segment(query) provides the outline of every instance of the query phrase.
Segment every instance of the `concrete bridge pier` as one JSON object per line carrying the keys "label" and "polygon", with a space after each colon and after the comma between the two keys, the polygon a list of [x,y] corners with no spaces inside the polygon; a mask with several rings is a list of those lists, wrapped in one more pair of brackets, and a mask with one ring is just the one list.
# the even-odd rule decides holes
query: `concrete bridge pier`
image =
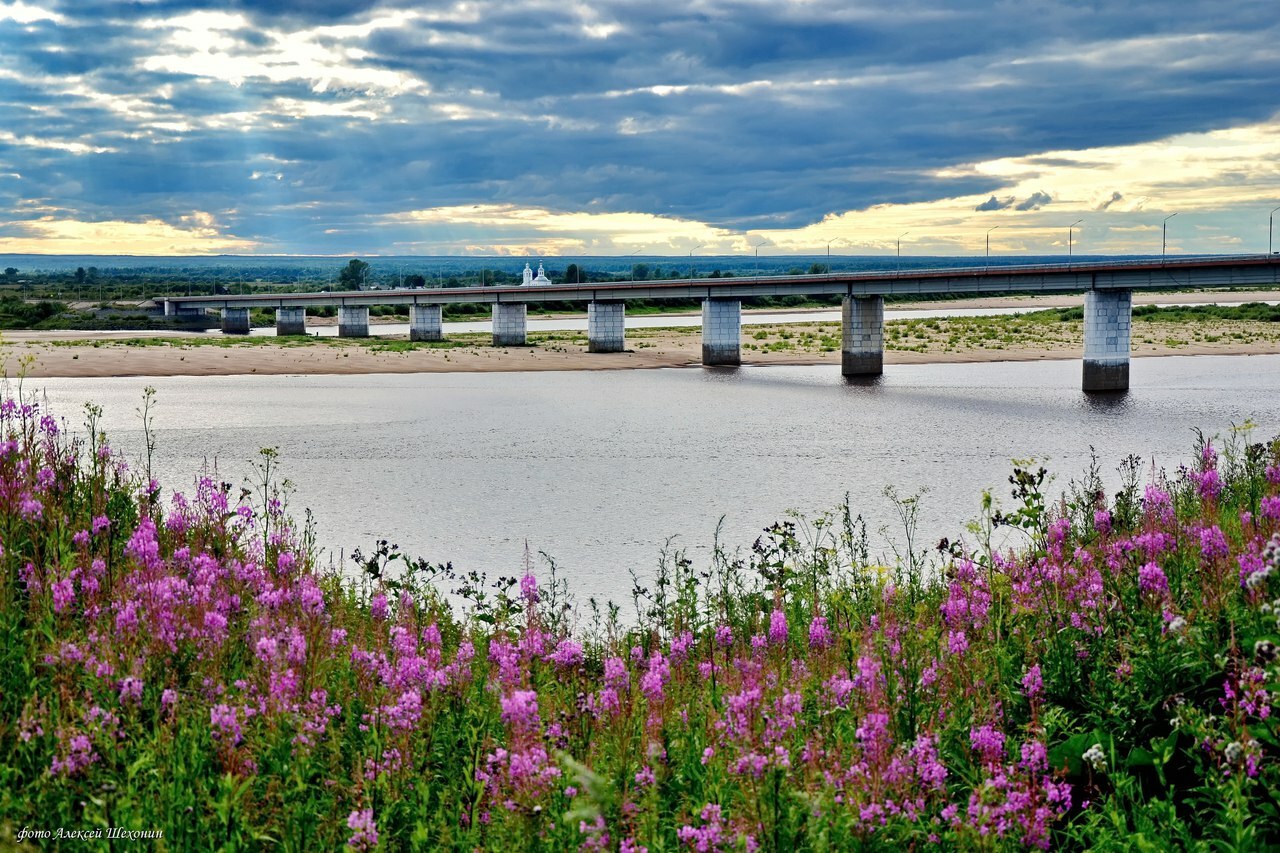
{"label": "concrete bridge pier", "polygon": [[494,302],[493,306],[492,333],[494,346],[527,346],[527,307],[525,303]]}
{"label": "concrete bridge pier", "polygon": [[249,308],[222,308],[221,313],[221,329],[224,334],[235,334],[248,335],[250,330]]}
{"label": "concrete bridge pier", "polygon": [[842,303],[842,341],[841,352],[842,376],[877,376],[883,374],[884,297],[879,295],[860,297],[846,297]]}
{"label": "concrete bridge pier", "polygon": [[1090,392],[1128,391],[1129,386],[1132,292],[1128,290],[1091,290],[1086,292],[1084,306],[1084,330],[1083,391]]}
{"label": "concrete bridge pier", "polygon": [[421,305],[415,304],[410,306],[410,341],[444,341],[442,321],[442,305]]}
{"label": "concrete bridge pier", "polygon": [[276,336],[306,335],[305,323],[305,307],[282,307],[276,309]]}
{"label": "concrete bridge pier", "polygon": [[592,300],[588,306],[588,351],[593,353],[625,352],[625,303],[620,301],[602,301]]}
{"label": "concrete bridge pier", "polygon": [[740,340],[741,336],[741,302],[737,299],[708,298],[703,300],[702,333],[702,364],[706,366],[729,365],[735,366],[741,364]]}
{"label": "concrete bridge pier", "polygon": [[369,337],[369,308],[365,306],[338,306],[338,337]]}

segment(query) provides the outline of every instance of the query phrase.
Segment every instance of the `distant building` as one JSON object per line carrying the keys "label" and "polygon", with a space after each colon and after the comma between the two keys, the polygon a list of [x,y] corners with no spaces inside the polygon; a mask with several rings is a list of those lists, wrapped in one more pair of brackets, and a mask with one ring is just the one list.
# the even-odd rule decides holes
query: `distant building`
{"label": "distant building", "polygon": [[546,275],[542,264],[540,262],[536,277],[535,277],[527,262],[523,274],[522,286],[544,286],[552,284]]}

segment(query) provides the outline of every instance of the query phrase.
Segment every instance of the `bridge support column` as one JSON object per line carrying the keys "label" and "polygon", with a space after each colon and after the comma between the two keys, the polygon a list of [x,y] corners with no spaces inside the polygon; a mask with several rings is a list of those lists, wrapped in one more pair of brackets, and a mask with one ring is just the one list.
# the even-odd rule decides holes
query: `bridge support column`
{"label": "bridge support column", "polygon": [[1084,330],[1083,391],[1088,392],[1128,391],[1129,385],[1132,292],[1128,290],[1090,290],[1085,293],[1084,314]]}
{"label": "bridge support column", "polygon": [[527,307],[525,303],[515,303],[495,302],[493,306],[492,333],[494,346],[527,346]]}
{"label": "bridge support column", "polygon": [[338,337],[369,337],[369,310],[367,306],[338,306]]}
{"label": "bridge support column", "polygon": [[222,308],[221,313],[221,329],[224,334],[237,334],[248,335],[250,330],[249,309],[245,308]]}
{"label": "bridge support column", "polygon": [[625,303],[620,301],[593,301],[588,304],[588,351],[593,353],[625,352]]}
{"label": "bridge support column", "polygon": [[305,307],[282,307],[276,309],[276,336],[305,335]]}
{"label": "bridge support column", "polygon": [[861,297],[846,297],[842,304],[842,345],[841,350],[842,376],[877,376],[883,373],[884,300],[882,295]]}
{"label": "bridge support column", "polygon": [[410,305],[410,341],[444,341],[442,322],[442,305],[418,305]]}
{"label": "bridge support column", "polygon": [[736,299],[712,299],[703,300],[702,333],[702,365],[708,366],[741,364],[740,338],[741,334],[741,302]]}

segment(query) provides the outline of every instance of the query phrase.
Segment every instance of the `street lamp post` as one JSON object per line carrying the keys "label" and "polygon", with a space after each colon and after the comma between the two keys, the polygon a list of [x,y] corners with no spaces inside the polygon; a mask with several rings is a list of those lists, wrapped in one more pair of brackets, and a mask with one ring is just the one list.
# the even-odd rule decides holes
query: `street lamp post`
{"label": "street lamp post", "polygon": [[705,245],[704,243],[700,243],[695,246],[689,251],[690,269],[690,274],[689,278],[690,282],[694,279],[694,271],[692,263],[692,258],[693,252]]}
{"label": "street lamp post", "polygon": [[989,265],[990,247],[990,233],[995,230],[1001,227],[1001,224],[988,229],[986,233],[986,265]]}
{"label": "street lamp post", "polygon": [[770,242],[767,238],[763,238],[758,243],[752,244],[754,248],[755,264],[755,268],[754,277],[758,278],[759,274],[758,257],[758,252],[760,247]]}
{"label": "street lamp post", "polygon": [[1071,257],[1073,253],[1073,229],[1084,221],[1081,219],[1073,223],[1069,227],[1069,240],[1068,244],[1069,248],[1069,257]]}
{"label": "street lamp post", "polygon": [[911,232],[907,231],[898,236],[896,240],[896,259],[897,257],[896,266],[897,270],[900,271],[901,265],[900,266],[901,250],[901,239]]}
{"label": "street lamp post", "polygon": [[831,247],[832,243],[837,241],[841,238],[836,238],[827,242],[827,255],[826,274],[831,274]]}
{"label": "street lamp post", "polygon": [[1177,212],[1165,217],[1162,223],[1162,265],[1164,262],[1167,246],[1167,221],[1177,215]]}
{"label": "street lamp post", "polygon": [[1268,234],[1268,254],[1269,256],[1274,253],[1272,247],[1273,223],[1274,213],[1280,210],[1279,206],[1271,211],[1269,215]]}

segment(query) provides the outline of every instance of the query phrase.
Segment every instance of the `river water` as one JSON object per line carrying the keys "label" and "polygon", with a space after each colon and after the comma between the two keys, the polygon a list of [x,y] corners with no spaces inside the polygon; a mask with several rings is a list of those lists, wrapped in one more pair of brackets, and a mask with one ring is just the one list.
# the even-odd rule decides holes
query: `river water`
{"label": "river water", "polygon": [[220,478],[239,484],[261,447],[279,447],[282,474],[296,483],[293,512],[313,509],[320,540],[335,557],[387,537],[415,555],[499,574],[519,571],[525,547],[553,555],[578,596],[629,601],[630,569],[649,575],[667,538],[704,566],[718,520],[724,517],[723,542],[746,550],[762,529],[793,509],[808,513],[834,508],[848,492],[853,509],[869,519],[875,553],[903,537],[883,487],[908,495],[927,486],[921,503],[920,542],[956,537],[976,514],[984,487],[1007,499],[1011,458],[1041,460],[1057,475],[1053,495],[1082,473],[1094,445],[1114,489],[1116,463],[1132,452],[1171,471],[1190,458],[1194,428],[1221,434],[1250,417],[1257,423],[1256,441],[1280,434],[1280,356],[1135,358],[1128,395],[1094,398],[1080,393],[1080,361],[893,366],[876,382],[846,382],[834,366],[525,373],[28,380],[26,391],[42,388],[52,410],[78,425],[86,400],[101,405],[111,442],[137,460],[143,447],[138,410],[144,385],[155,386],[156,470],[165,487],[189,485],[202,466],[216,464]]}

